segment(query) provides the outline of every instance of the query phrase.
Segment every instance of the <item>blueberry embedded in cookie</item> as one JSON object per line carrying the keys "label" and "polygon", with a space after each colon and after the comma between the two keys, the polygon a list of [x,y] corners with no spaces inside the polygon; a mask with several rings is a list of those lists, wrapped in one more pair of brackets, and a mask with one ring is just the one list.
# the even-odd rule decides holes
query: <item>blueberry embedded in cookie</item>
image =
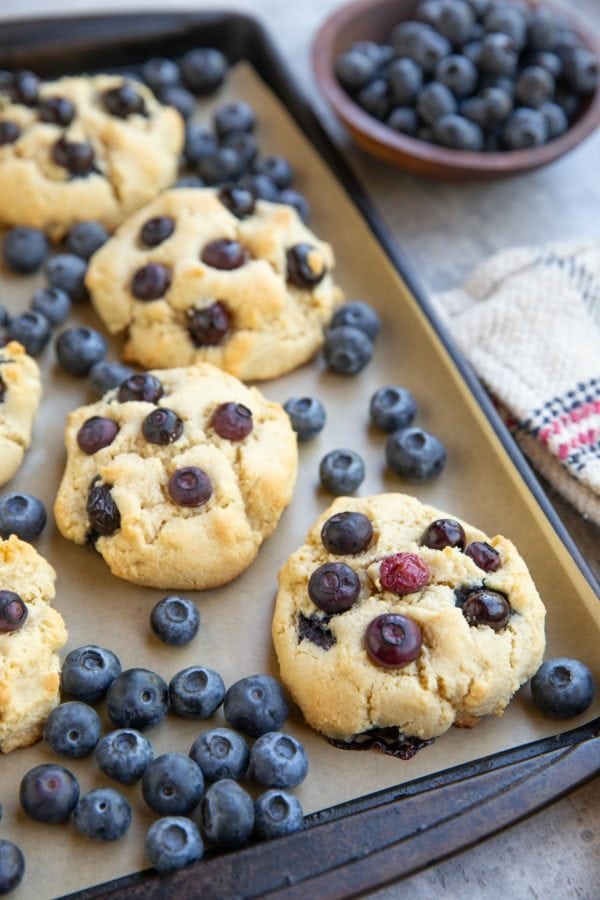
{"label": "blueberry embedded in cookie", "polygon": [[252,562],[263,540],[271,534],[292,495],[297,465],[297,443],[287,415],[280,405],[266,401],[255,388],[248,388],[232,376],[207,363],[132,376],[94,404],[75,410],[69,417],[66,434],[67,465],[54,508],[60,533],[77,543],[92,542],[115,575],[138,584],[177,590],[211,588],[231,581]]}
{"label": "blueberry embedded in cookie", "polygon": [[179,189],[168,191],[132,216],[92,257],[86,279],[93,304],[110,332],[127,331],[124,358],[148,368],[187,365],[205,360],[246,381],[276,378],[309,360],[323,344],[323,332],[341,295],[332,278],[334,259],[330,246],[319,239],[304,225],[294,208],[257,199],[238,185],[221,189]]}
{"label": "blueberry embedded in cookie", "polygon": [[50,606],[54,595],[55,572],[46,560],[41,557],[32,546],[13,535],[7,540],[0,540],[0,751],[6,753],[16,748],[34,743],[41,735],[45,720],[59,701],[60,662],[57,651],[66,643],[67,634],[62,617]]}
{"label": "blueberry embedded in cookie", "polygon": [[20,343],[13,341],[0,348],[0,485],[9,481],[21,465],[24,455],[31,442],[32,429],[42,392],[39,368],[33,358],[28,355]]}
{"label": "blueberry embedded in cookie", "polygon": [[[469,727],[486,715],[501,715],[516,690],[537,670],[543,655],[545,610],[525,564],[513,544],[501,536],[490,538],[471,526],[404,494],[384,494],[366,498],[340,497],[325,511],[309,532],[306,542],[281,569],[272,632],[283,681],[311,726],[325,734],[337,746],[360,750],[373,745],[392,755],[405,758],[455,724]],[[473,546],[486,548],[480,554],[467,551]]]}

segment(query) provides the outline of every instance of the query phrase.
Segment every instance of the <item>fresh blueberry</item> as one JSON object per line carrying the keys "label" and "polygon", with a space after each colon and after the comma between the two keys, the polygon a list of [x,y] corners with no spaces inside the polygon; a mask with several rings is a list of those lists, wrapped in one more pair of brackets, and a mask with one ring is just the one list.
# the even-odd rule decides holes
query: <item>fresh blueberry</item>
{"label": "fresh blueberry", "polygon": [[323,545],[330,553],[348,555],[355,555],[363,552],[369,545],[373,536],[373,527],[368,517],[358,512],[347,511],[335,514],[324,522],[321,532],[321,538]]}
{"label": "fresh blueberry", "polygon": [[244,171],[248,169],[257,157],[258,153],[258,145],[256,139],[252,133],[248,132],[232,132],[221,138],[221,146],[231,148],[237,153]]}
{"label": "fresh blueberry", "polygon": [[385,450],[387,462],[392,471],[409,481],[415,483],[432,478],[442,471],[446,463],[446,452],[443,444],[438,438],[423,429],[413,426],[398,431],[390,435],[387,441]]}
{"label": "fresh blueberry", "polygon": [[192,92],[199,95],[205,95],[214,92],[222,83],[227,73],[228,66],[226,57],[220,51],[210,48],[199,48],[188,51],[181,60],[180,66],[185,83]]}
{"label": "fresh blueberry", "polygon": [[96,221],[83,221],[74,225],[68,233],[66,244],[71,253],[85,260],[89,260],[94,253],[108,240],[108,234],[102,224]]}
{"label": "fresh blueberry", "polygon": [[8,894],[16,888],[22,880],[25,872],[25,860],[22,852],[18,846],[10,841],[1,838],[0,843],[0,895]]}
{"label": "fresh blueberry", "polygon": [[270,732],[260,737],[253,746],[250,753],[249,774],[260,784],[273,788],[294,788],[305,779],[308,771],[308,758],[305,750],[301,743],[291,736],[280,732]]}
{"label": "fresh blueberry", "polygon": [[393,108],[386,120],[386,125],[398,132],[412,136],[417,135],[418,119],[415,111],[412,107],[404,106]]}
{"label": "fresh blueberry", "polygon": [[538,51],[527,56],[527,62],[532,65],[544,68],[555,80],[559,79],[563,72],[563,60],[555,53],[544,51]]}
{"label": "fresh blueberry", "polygon": [[435,7],[433,26],[437,32],[445,37],[456,47],[462,46],[468,39],[475,23],[474,13],[468,3],[463,0],[439,0]]}
{"label": "fresh blueberry", "polygon": [[569,122],[573,122],[581,107],[581,98],[575,94],[568,91],[562,88],[558,88],[555,94],[555,101],[564,112]]}
{"label": "fresh blueberry", "polygon": [[33,72],[26,70],[21,70],[11,74],[10,80],[6,84],[10,97],[13,102],[32,107],[35,106],[38,100],[38,91],[40,80]]}
{"label": "fresh blueberry", "polygon": [[435,81],[447,87],[456,97],[460,98],[472,94],[477,85],[478,75],[476,67],[472,61],[463,55],[454,54],[443,59],[438,64],[435,71]]}
{"label": "fresh blueberry", "polygon": [[564,68],[564,77],[567,84],[576,94],[587,95],[594,92],[598,84],[598,60],[596,56],[586,49],[579,47],[565,57]]}
{"label": "fresh blueberry", "polygon": [[201,158],[198,163],[198,173],[207,185],[225,184],[237,180],[241,175],[244,169],[244,164],[238,152],[230,147],[224,146],[217,149],[214,154]]}
{"label": "fresh blueberry", "polygon": [[49,341],[51,335],[50,324],[46,316],[39,312],[32,310],[18,315],[10,319],[6,329],[6,335],[9,340],[15,340],[22,344],[30,355],[35,356],[41,352]]}
{"label": "fresh blueberry", "polygon": [[313,438],[323,429],[326,419],[326,414],[324,406],[318,398],[306,397],[293,397],[284,402],[284,408],[288,415],[293,429],[296,433],[299,441],[304,442]]}
{"label": "fresh blueberry", "polygon": [[272,202],[276,202],[279,195],[278,190],[273,181],[268,176],[260,174],[251,174],[246,176],[241,180],[240,184],[252,192],[257,199],[264,200]]}
{"label": "fresh blueberry", "polygon": [[87,260],[72,253],[62,253],[51,257],[47,262],[44,269],[47,280],[50,286],[59,288],[69,295],[73,301],[80,301],[87,298],[87,291],[84,280],[87,269]]}
{"label": "fresh blueberry", "polygon": [[250,796],[234,780],[224,779],[211,784],[199,805],[197,814],[198,822],[204,834],[215,846],[223,848],[232,848],[243,844],[251,834],[254,824],[254,805]]}
{"label": "fresh blueberry", "polygon": [[242,678],[229,687],[226,693],[224,703],[224,715],[229,724],[248,735],[257,737],[267,732],[279,729],[287,717],[289,711],[286,696],[280,683],[274,677],[259,674]]}
{"label": "fresh blueberry", "polygon": [[469,151],[482,151],[484,144],[484,136],[480,126],[461,115],[453,114],[447,114],[439,117],[433,124],[432,128],[434,142],[451,149]]}
{"label": "fresh blueberry", "polygon": [[142,777],[142,792],[145,802],[152,810],[160,815],[188,815],[196,807],[204,790],[204,781],[202,771],[195,761],[180,753],[172,752],[161,755],[148,763]]}
{"label": "fresh blueberry", "polygon": [[185,718],[200,719],[205,719],[210,717],[222,703],[225,695],[225,688],[222,678],[215,670],[196,665],[182,670],[173,677],[169,684],[169,696],[171,708],[176,714]]}
{"label": "fresh blueberry", "polygon": [[96,330],[88,327],[82,326],[67,329],[59,334],[55,342],[55,350],[61,367],[70,374],[81,376],[87,375],[94,364],[104,359],[107,351],[107,343],[104,337]]}
{"label": "fresh blueberry", "polygon": [[519,107],[510,116],[503,129],[503,140],[507,150],[518,150],[541,145],[548,139],[548,127],[545,117],[540,111],[524,107]]}
{"label": "fresh blueberry", "polygon": [[291,186],[294,176],[294,172],[290,163],[285,157],[278,155],[272,155],[261,158],[254,163],[253,168],[254,173],[258,175],[265,175],[270,179],[278,190],[283,190]]}
{"label": "fresh blueberry", "polygon": [[370,56],[355,49],[351,49],[340,55],[335,64],[335,74],[344,88],[351,93],[358,91],[363,88],[372,81],[377,70],[376,61]]}
{"label": "fresh blueberry", "polygon": [[220,139],[231,133],[236,132],[249,132],[253,131],[256,125],[256,117],[253,109],[247,102],[239,101],[229,101],[216,108],[214,115],[214,128]]}
{"label": "fresh blueberry", "polygon": [[295,832],[302,829],[304,825],[304,814],[300,803],[296,797],[284,791],[277,789],[273,789],[262,794],[255,800],[255,832],[260,839],[271,839]]}
{"label": "fresh blueberry", "polygon": [[27,772],[21,781],[19,794],[21,806],[26,815],[33,820],[49,824],[56,824],[66,821],[78,803],[80,791],[78,781],[70,771],[60,765],[44,764],[35,767]]}
{"label": "fresh blueberry", "polygon": [[106,699],[108,715],[112,722],[119,727],[133,728],[143,731],[160,723],[166,717],[168,706],[168,688],[166,682],[157,674],[149,670],[141,668],[132,668],[121,673],[113,680],[108,690]]}
{"label": "fresh blueberry", "polygon": [[302,221],[306,224],[310,217],[310,205],[306,197],[295,190],[291,188],[286,188],[277,194],[276,202],[291,206],[296,210]]}
{"label": "fresh blueberry", "polygon": [[352,326],[341,326],[327,330],[325,334],[325,340],[323,352],[326,363],[329,369],[338,374],[353,375],[359,372],[370,362],[374,350],[372,341],[364,331]]}
{"label": "fresh blueberry", "polygon": [[523,12],[513,5],[497,3],[490,10],[483,19],[484,29],[489,33],[502,33],[510,37],[516,50],[520,51],[525,47],[527,40],[527,20]]}
{"label": "fresh blueberry", "polygon": [[387,74],[391,103],[403,106],[412,103],[423,84],[423,74],[419,65],[411,59],[405,58],[398,58],[393,61],[388,68]]}
{"label": "fresh blueberry", "polygon": [[321,485],[330,493],[336,496],[353,493],[363,483],[365,476],[365,464],[359,454],[351,450],[343,449],[336,449],[323,456],[319,466],[319,473]]}
{"label": "fresh blueberry", "polygon": [[245,740],[236,732],[227,728],[219,727],[204,732],[193,742],[189,755],[201,769],[206,780],[211,781],[227,779],[239,780],[246,772],[249,760],[249,751]]}
{"label": "fresh blueberry", "polygon": [[392,30],[391,40],[396,52],[397,56],[410,58],[419,65],[426,75],[432,74],[439,60],[451,53],[452,47],[449,41],[442,35],[438,33],[424,23],[409,21],[398,25]]}
{"label": "fresh blueberry", "polygon": [[516,80],[516,95],[518,100],[525,106],[536,108],[540,106],[544,103],[551,100],[554,94],[555,88],[554,79],[547,70],[539,66],[531,65],[521,70]]}
{"label": "fresh blueberry", "polygon": [[95,645],[85,645],[70,652],[64,660],[61,673],[61,691],[85,703],[94,703],[103,698],[114,680],[121,671],[121,665],[117,656],[111,651]]}
{"label": "fresh blueberry", "polygon": [[153,757],[153,747],[149,740],[139,732],[130,728],[123,728],[108,733],[99,740],[95,752],[95,759],[101,771],[109,777],[124,784],[132,784],[140,778]]}
{"label": "fresh blueberry", "polygon": [[385,120],[390,112],[390,101],[388,85],[384,78],[377,78],[361,90],[357,95],[356,100],[360,107],[366,111],[369,115],[381,120]]}
{"label": "fresh blueberry", "polygon": [[530,686],[534,702],[545,715],[557,719],[570,718],[581,714],[587,710],[594,699],[596,688],[593,676],[589,668],[583,663],[575,659],[563,658],[558,657],[544,662],[531,680]]}
{"label": "fresh blueberry", "polygon": [[28,274],[38,270],[47,257],[49,250],[49,243],[44,233],[37,229],[21,226],[9,228],[5,235],[3,246],[3,255],[6,265],[12,270],[21,274]]}
{"label": "fresh blueberry", "polygon": [[175,108],[185,121],[192,115],[196,105],[196,100],[191,92],[180,86],[175,85],[162,87],[159,91],[157,96],[161,103]]}
{"label": "fresh blueberry", "polygon": [[461,114],[475,122],[482,128],[490,128],[505,121],[512,111],[513,107],[513,99],[506,91],[499,87],[493,86],[485,86],[478,95],[465,101],[461,105]]}
{"label": "fresh blueberry", "polygon": [[203,842],[197,827],[189,818],[178,816],[169,816],[157,820],[150,827],[145,838],[145,850],[151,864],[161,875],[171,873],[202,859],[204,848]]}
{"label": "fresh blueberry", "polygon": [[539,111],[543,116],[547,125],[548,135],[548,140],[554,139],[564,133],[568,128],[568,119],[563,109],[554,102],[548,102],[543,104],[539,107]]}
{"label": "fresh blueberry", "polygon": [[100,788],[91,791],[82,797],[76,807],[73,816],[74,825],[83,836],[97,840],[110,841],[116,840],[123,836],[130,826],[132,815],[130,805],[124,796],[112,788]]}
{"label": "fresh blueberry", "polygon": [[450,90],[445,85],[432,81],[425,85],[421,90],[417,96],[416,105],[416,110],[423,121],[431,125],[441,116],[445,114],[454,113],[457,108],[457,103],[456,99]]}
{"label": "fresh blueberry", "polygon": [[481,43],[481,51],[479,57],[479,67],[482,72],[494,75],[511,76],[515,71],[518,59],[518,53],[514,43],[510,36],[504,33],[497,32],[486,34]]}
{"label": "fresh blueberry", "polygon": [[101,729],[100,718],[94,709],[86,704],[78,701],[70,701],[60,705],[53,710],[47,720],[44,729],[44,740],[57,755],[72,758],[78,758],[90,755],[99,741]]}
{"label": "fresh blueberry", "polygon": [[152,630],[164,643],[178,646],[187,644],[196,636],[200,625],[200,615],[196,606],[192,600],[175,596],[169,596],[164,598],[155,605],[151,613],[150,622]]}
{"label": "fresh blueberry", "polygon": [[556,14],[549,10],[542,8],[538,8],[529,13],[528,30],[529,45],[533,50],[540,51],[552,51],[556,45],[560,28],[560,19]]}
{"label": "fresh blueberry", "polygon": [[89,377],[91,385],[94,391],[98,396],[102,396],[108,391],[117,387],[134,374],[131,368],[119,362],[101,360],[93,365],[89,372]]}
{"label": "fresh blueberry", "polygon": [[343,326],[350,326],[364,332],[373,341],[377,336],[381,328],[381,320],[379,315],[370,305],[363,301],[353,301],[344,304],[336,310],[331,321],[331,327],[335,328]]}
{"label": "fresh blueberry", "polygon": [[417,413],[417,407],[415,399],[411,392],[404,388],[395,386],[387,386],[378,389],[371,397],[369,409],[371,421],[378,428],[386,432],[391,432],[411,425]]}
{"label": "fresh blueberry", "polygon": [[156,95],[162,88],[175,86],[180,83],[181,76],[179,68],[177,64],[171,60],[164,58],[154,58],[147,61],[142,68],[142,75],[145,82]]}
{"label": "fresh blueberry", "polygon": [[468,41],[461,49],[461,54],[468,59],[478,68],[482,47],[482,42],[479,38]]}
{"label": "fresh blueberry", "polygon": [[42,314],[47,319],[51,326],[55,326],[63,323],[68,316],[71,310],[71,301],[68,295],[62,290],[58,288],[48,287],[40,287],[34,292],[31,303],[31,309]]}
{"label": "fresh blueberry", "polygon": [[186,136],[184,148],[184,156],[190,166],[195,166],[204,158],[214,155],[218,147],[216,136],[202,125],[194,124],[188,124],[186,131]]}
{"label": "fresh blueberry", "polygon": [[11,534],[15,534],[24,541],[31,542],[40,535],[46,524],[47,516],[44,504],[36,497],[27,493],[13,492],[0,498],[0,537],[6,539]]}

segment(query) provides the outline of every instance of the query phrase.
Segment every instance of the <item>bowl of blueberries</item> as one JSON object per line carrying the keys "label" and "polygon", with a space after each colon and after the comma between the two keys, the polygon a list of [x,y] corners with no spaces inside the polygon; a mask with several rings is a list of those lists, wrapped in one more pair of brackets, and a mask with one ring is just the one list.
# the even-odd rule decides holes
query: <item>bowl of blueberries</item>
{"label": "bowl of blueberries", "polygon": [[364,150],[390,163],[421,174],[462,179],[495,177],[533,169],[559,158],[592,133],[600,123],[599,48],[593,37],[571,14],[534,0],[360,0],[340,8],[321,26],[312,49],[315,76],[333,110]]}

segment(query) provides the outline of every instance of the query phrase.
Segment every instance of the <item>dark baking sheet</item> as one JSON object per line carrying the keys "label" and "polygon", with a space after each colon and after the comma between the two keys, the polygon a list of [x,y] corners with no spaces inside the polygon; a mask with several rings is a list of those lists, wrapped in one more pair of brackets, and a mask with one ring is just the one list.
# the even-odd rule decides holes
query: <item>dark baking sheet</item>
{"label": "dark baking sheet", "polygon": [[[299,92],[258,23],[244,16],[211,14],[177,14],[152,16],[91,17],[8,23],[0,27],[0,46],[3,67],[29,67],[47,77],[96,68],[131,68],[152,55],[178,56],[191,47],[205,45],[220,47],[232,61],[247,60],[269,85],[333,171],[363,215],[369,227],[428,318],[531,493],[585,577],[597,592],[598,585],[468,366],[456,351],[451,339],[433,313],[410,267],[356,182],[347,165],[328,138]],[[336,867],[345,896],[361,889],[358,881],[345,881],[341,871],[354,871],[348,861],[375,853],[392,840],[375,831],[375,844],[365,851],[365,834],[373,827],[373,813],[425,793],[438,797],[443,786],[464,782],[475,786],[483,773],[515,771],[532,759],[548,759],[560,749],[580,745],[597,746],[598,719],[581,728],[474,762],[314,813],[307,820],[318,827],[314,831],[218,857],[165,881],[144,873],[87,891],[79,896],[100,896],[117,889],[122,896],[200,896],[258,895],[274,890],[282,893],[284,881],[273,882],[273,871],[300,852],[305,857],[312,839],[323,843],[323,862],[308,858],[309,868],[286,875],[288,885],[292,878],[301,882],[318,868]],[[345,857],[326,854],[325,830],[337,822],[350,822],[355,848]],[[482,836],[472,822],[460,839],[432,846],[425,856],[431,861]],[[566,789],[591,776],[588,757],[577,767],[570,758]],[[515,807],[508,818],[490,816],[484,834],[536,807],[532,803],[521,811]],[[391,877],[376,861],[362,886],[373,886]],[[537,796],[537,806],[565,792],[565,784],[557,776],[555,787]],[[416,854],[412,864],[396,864],[394,878],[424,862]],[[320,896],[319,887],[311,881],[306,896]],[[552,766],[564,765],[563,756],[552,756]],[[234,880],[243,871],[244,887]],[[325,887],[323,896],[333,896],[332,889]],[[524,787],[513,789],[522,796]]]}

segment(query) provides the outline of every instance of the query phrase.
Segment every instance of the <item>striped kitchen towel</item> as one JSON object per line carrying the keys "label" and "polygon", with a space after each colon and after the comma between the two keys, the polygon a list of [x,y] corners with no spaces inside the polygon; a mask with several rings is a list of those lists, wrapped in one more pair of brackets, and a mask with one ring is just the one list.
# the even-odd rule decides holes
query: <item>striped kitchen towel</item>
{"label": "striped kitchen towel", "polygon": [[514,248],[494,255],[479,266],[461,287],[433,296],[437,310],[448,325],[462,351],[494,399],[519,445],[537,470],[586,517],[600,524],[600,240],[594,241]]}

